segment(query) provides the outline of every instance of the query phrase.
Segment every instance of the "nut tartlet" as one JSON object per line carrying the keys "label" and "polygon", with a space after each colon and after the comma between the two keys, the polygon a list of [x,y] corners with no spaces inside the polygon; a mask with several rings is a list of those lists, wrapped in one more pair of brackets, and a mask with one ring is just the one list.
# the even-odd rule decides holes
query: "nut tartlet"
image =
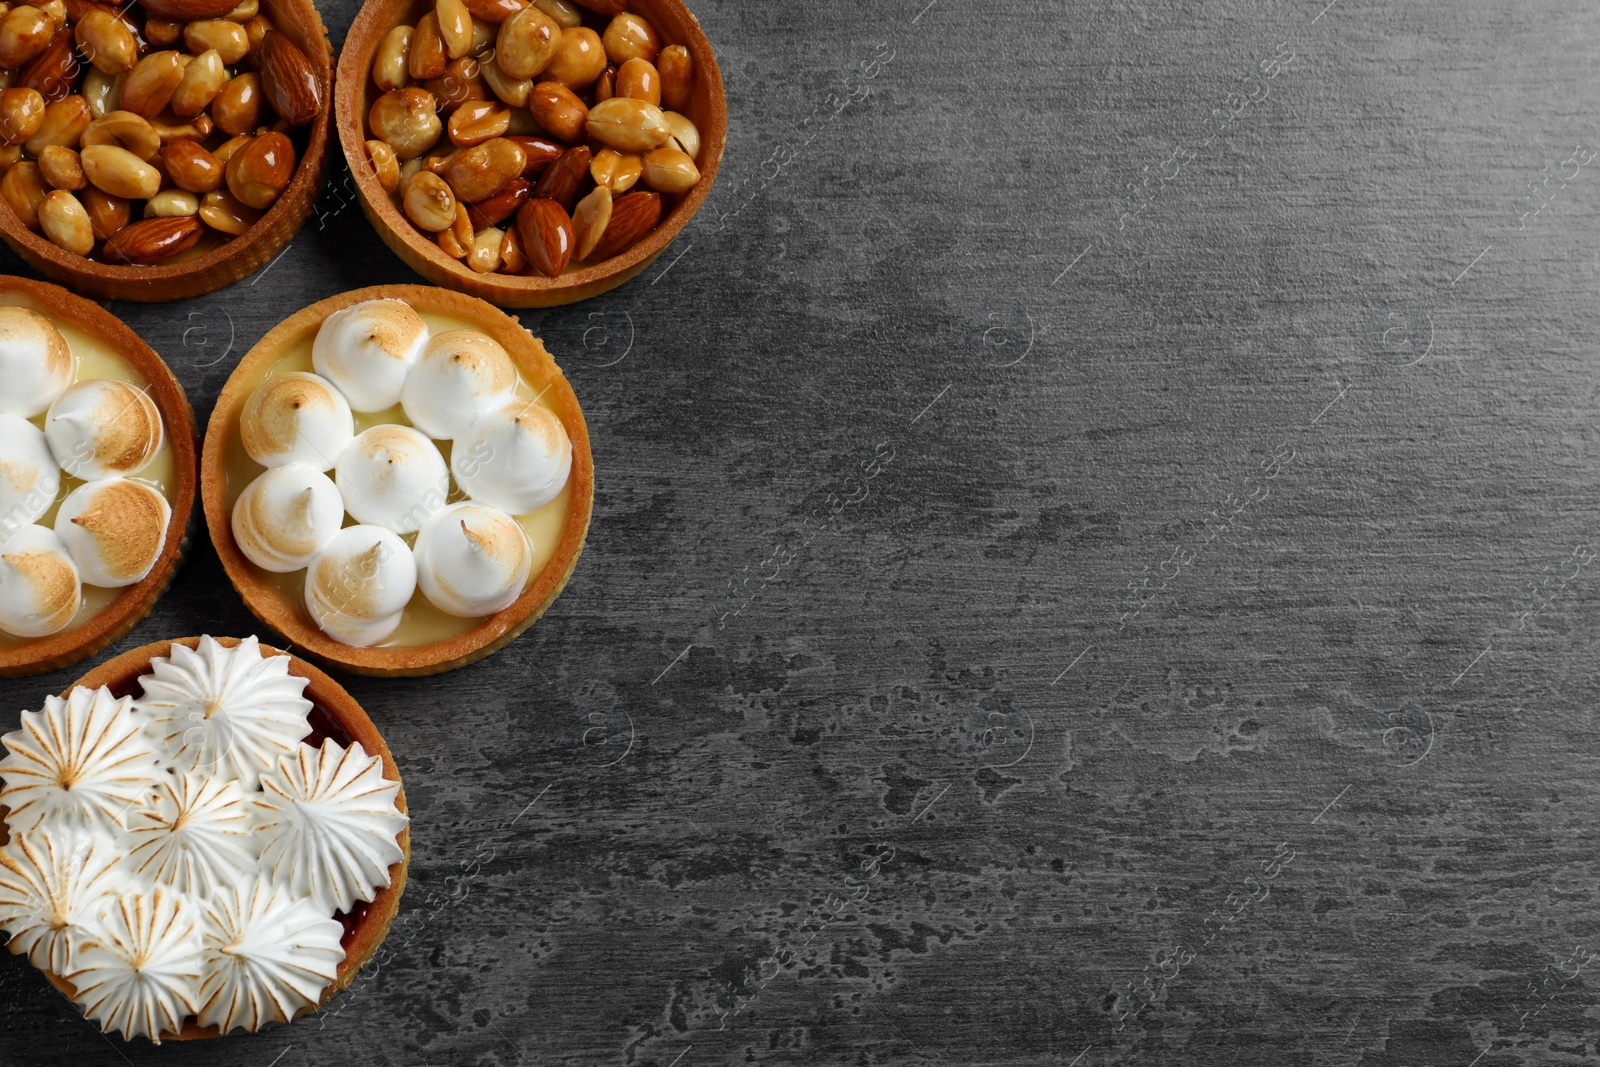
{"label": "nut tartlet", "polygon": [[587,299],[630,280],[656,259],[699,209],[716,178],[726,139],[727,107],[721,74],[710,43],[686,5],[677,0],[369,0],[351,26],[341,53],[335,103],[339,136],[367,216],[384,242],[425,279],[510,307],[552,306]]}
{"label": "nut tartlet", "polygon": [[319,1008],[348,986],[385,937],[398,908],[410,857],[405,795],[393,757],[366,713],[337,683],[313,667],[256,641],[201,637],[148,645],[105,663],[38,711],[23,712],[21,728],[5,735],[0,772],[0,923],[11,943],[104,1030],[153,1040],[205,1038],[289,1021]]}
{"label": "nut tartlet", "polygon": [[123,636],[148,615],[181,561],[197,488],[197,436],[192,409],[179,383],[159,356],[105,309],[53,285],[0,275],[0,573],[0,676],[17,677],[59,669],[96,653]]}
{"label": "nut tartlet", "polygon": [[0,28],[0,182],[0,236],[32,267],[88,296],[157,302],[200,295],[238,281],[267,264],[306,220],[321,186],[331,122],[332,55],[324,25],[313,1],[144,0],[116,8],[82,0],[37,0],[37,5],[12,3]]}
{"label": "nut tartlet", "polygon": [[476,298],[429,286],[381,286],[342,294],[301,310],[270,331],[242,360],[224,387],[208,425],[202,462],[202,491],[209,531],[225,570],[259,620],[323,663],[373,675],[426,675],[461,667],[502,648],[538,619],[560,593],[578,562],[592,511],[594,476],[586,423],[576,397],[553,357],[514,319]]}

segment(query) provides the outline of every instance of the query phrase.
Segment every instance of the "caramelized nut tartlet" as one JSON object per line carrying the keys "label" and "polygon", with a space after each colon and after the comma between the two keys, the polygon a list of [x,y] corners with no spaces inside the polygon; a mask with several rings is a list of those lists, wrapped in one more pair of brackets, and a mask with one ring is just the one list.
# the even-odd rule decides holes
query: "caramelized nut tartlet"
{"label": "caramelized nut tartlet", "polygon": [[317,1009],[346,987],[384,939],[397,909],[410,855],[405,798],[393,757],[363,709],[325,673],[256,641],[202,637],[147,646],[106,663],[36,711],[23,711],[20,728],[0,737],[0,924],[14,953],[24,955],[106,1032],[152,1040],[206,1038],[288,1021]]}
{"label": "caramelized nut tartlet", "polygon": [[288,0],[264,6],[256,0],[146,0],[113,8],[86,0],[51,0],[36,5],[12,3],[0,19],[0,234],[24,259],[51,277],[92,295],[147,301],[193,296],[230,284],[263,266],[305,220],[320,184],[328,134],[332,62],[325,30],[312,0]]}
{"label": "caramelized nut tartlet", "polygon": [[166,365],[125,326],[100,307],[51,285],[0,275],[0,573],[0,676],[20,676],[53,670],[90,656],[124,635],[147,615],[179,565],[196,492],[196,430],[188,399]]}
{"label": "caramelized nut tartlet", "polygon": [[545,306],[587,298],[624,282],[654,260],[701,205],[715,177],[726,136],[726,105],[717,62],[697,22],[679,0],[371,0],[355,20],[341,56],[337,100],[340,136],[367,213],[383,239],[411,266],[430,280],[509,306]]}
{"label": "caramelized nut tartlet", "polygon": [[517,321],[476,298],[424,286],[385,286],[348,293],[308,307],[275,328],[243,358],[221,394],[207,430],[202,467],[203,492],[210,535],[232,580],[257,618],[323,662],[374,675],[423,675],[460,667],[503,647],[535,621],[561,592],[581,552],[593,504],[593,470],[586,425],[575,395],[553,358]]}

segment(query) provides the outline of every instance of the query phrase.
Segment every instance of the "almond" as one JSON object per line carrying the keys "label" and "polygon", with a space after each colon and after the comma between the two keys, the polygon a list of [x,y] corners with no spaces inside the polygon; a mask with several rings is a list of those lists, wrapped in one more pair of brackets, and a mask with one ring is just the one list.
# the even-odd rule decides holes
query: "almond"
{"label": "almond", "polygon": [[517,178],[495,194],[468,207],[469,219],[475,229],[483,229],[495,226],[515,213],[531,196],[533,187],[531,182]]}
{"label": "almond", "polygon": [[562,205],[549,198],[536,198],[525,203],[517,213],[517,226],[522,252],[539,273],[552,278],[559,276],[571,260],[575,245],[575,234],[570,216]]}
{"label": "almond", "polygon": [[651,192],[632,192],[616,198],[613,204],[610,221],[596,246],[588,258],[592,262],[599,262],[621,254],[644,238],[659,223],[662,212],[662,200],[659,194]]}
{"label": "almond", "polygon": [[25,67],[16,83],[17,87],[34,89],[42,95],[47,103],[56,101],[72,93],[77,80],[85,65],[79,58],[74,45],[73,32],[70,28],[64,28],[56,33],[44,50]]}
{"label": "almond", "polygon": [[552,164],[557,161],[566,150],[565,146],[544,138],[525,136],[517,136],[507,138],[523,148],[525,155],[525,164],[521,176],[525,178],[534,178],[541,174]]}
{"label": "almond", "polygon": [[238,0],[139,0],[139,4],[150,14],[160,18],[182,22],[199,19],[218,18],[226,14],[236,6]]}
{"label": "almond", "polygon": [[198,241],[204,229],[200,220],[192,215],[142,220],[123,227],[105,241],[104,256],[107,261],[116,264],[129,265],[158,263],[190,248]]}
{"label": "almond", "polygon": [[281,31],[269,31],[261,42],[260,57],[260,74],[267,99],[278,115],[295,127],[308,123],[322,110],[323,94],[320,80],[310,61],[302,50]]}
{"label": "almond", "polygon": [[544,171],[538,182],[534,192],[535,197],[549,198],[557,202],[564,211],[569,211],[576,202],[580,186],[590,167],[592,154],[587,146],[580,145],[566,151]]}

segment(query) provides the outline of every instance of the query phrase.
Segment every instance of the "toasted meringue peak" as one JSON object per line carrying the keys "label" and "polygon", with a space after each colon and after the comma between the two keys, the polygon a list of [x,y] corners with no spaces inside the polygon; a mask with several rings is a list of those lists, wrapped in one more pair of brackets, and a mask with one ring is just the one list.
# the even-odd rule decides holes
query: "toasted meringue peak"
{"label": "toasted meringue peak", "polygon": [[389,867],[404,857],[396,838],[408,821],[395,805],[399,784],[384,778],[382,759],[367,754],[358,742],[345,749],[328,738],[319,750],[301,744],[294,755],[281,760],[276,771],[262,778],[262,792],[253,799],[260,811],[260,832],[265,840],[261,863],[276,883],[288,886],[298,896],[314,896],[336,910],[347,910],[357,901],[372,901],[375,889],[390,884]]}
{"label": "toasted meringue peak", "polygon": [[567,483],[572,463],[572,446],[564,427],[553,412],[530,399],[514,398],[487,412],[452,448],[452,468],[458,485],[475,501],[517,516],[534,512],[556,498]]}
{"label": "toasted meringue peak", "polygon": [[[60,471],[43,432],[31,422],[13,414],[0,414],[0,540],[4,540],[10,532],[21,526],[34,523],[46,513],[60,490]],[[4,371],[0,368],[0,382],[5,382]]]}
{"label": "toasted meringue peak", "polygon": [[76,988],[75,1001],[105,1032],[120,1031],[125,1039],[140,1034],[159,1044],[163,1035],[177,1035],[185,1018],[197,1012],[202,954],[196,913],[190,902],[172,890],[158,885],[145,894],[128,894],[111,898],[104,914],[92,928],[92,939],[74,954],[71,971],[63,976]]}
{"label": "toasted meringue peak", "polygon": [[143,694],[134,705],[147,723],[148,734],[167,752],[174,768],[235,779],[246,793],[255,789],[263,772],[292,750],[310,732],[307,717],[313,705],[303,695],[307,680],[289,673],[289,657],[281,655],[262,656],[258,639],[253,636],[228,649],[206,635],[195,650],[175,643],[169,656],[152,659],[150,673],[139,678]]}
{"label": "toasted meringue peak", "polygon": [[426,344],[430,331],[418,313],[405,303],[392,298],[361,302],[330,315],[320,327],[313,344],[313,369],[343,392],[351,408],[359,412],[378,412],[399,404],[407,374]]}
{"label": "toasted meringue peak", "polygon": [[55,400],[70,385],[76,370],[76,360],[67,341],[52,321],[33,310],[14,306],[0,306],[0,382],[5,386],[0,392],[0,412],[28,419],[46,411]]}
{"label": "toasted meringue peak", "polygon": [[305,466],[293,465],[271,468],[252,481],[238,497],[232,513],[232,530],[238,547],[256,566],[275,573],[287,573],[302,570],[339,530],[345,518],[344,502],[335,483],[320,471]]}
{"label": "toasted meringue peak", "polygon": [[239,1027],[254,1031],[271,1022],[288,1022],[301,1010],[316,1007],[344,957],[341,924],[308,900],[298,900],[259,874],[222,892],[205,904],[206,920],[202,928],[204,963],[198,1023],[218,1026],[224,1035]]}
{"label": "toasted meringue peak", "polygon": [[54,532],[42,526],[28,525],[19,528],[0,545],[0,629],[16,637],[37,638],[59,633],[71,623],[81,605],[82,593],[80,573],[64,543]]}
{"label": "toasted meringue peak", "polygon": [[419,585],[427,599],[442,611],[455,616],[469,618],[488,616],[505,609],[522,594],[531,571],[532,551],[522,527],[504,511],[469,503],[454,505],[434,517],[419,533],[415,549]]}
{"label": "toasted meringue peak", "polygon": [[112,873],[119,856],[107,837],[68,830],[39,829],[14,835],[0,853],[0,927],[10,935],[10,950],[25,955],[34,966],[58,975],[68,972],[73,954],[83,944],[85,928],[107,905],[106,895],[118,889],[118,878]]}
{"label": "toasted meringue peak", "polygon": [[323,471],[331,470],[355,435],[354,416],[345,395],[328,380],[316,374],[293,372],[268,377],[247,400],[240,414],[240,435],[246,451],[255,461],[269,468],[295,463]]}
{"label": "toasted meringue peak", "polygon": [[127,812],[153,789],[158,776],[157,752],[142,730],[141,717],[131,712],[131,698],[114,698],[108,689],[77,688],[63,698],[48,696],[41,711],[22,711],[20,729],[0,737],[8,753],[0,763],[0,776],[6,784],[0,791],[0,803],[10,809],[6,819],[13,830],[24,832],[48,820],[51,826],[121,832]]}
{"label": "toasted meringue peak", "polygon": [[163,423],[156,405],[144,391],[127,382],[111,379],[90,379],[71,386],[52,404],[45,421],[45,432],[54,456],[62,469],[74,477],[88,479],[135,474],[152,460],[164,441]]}
{"label": "toasted meringue peak", "polygon": [[76,563],[83,583],[106,588],[121,588],[142,581],[156,564],[166,543],[171,507],[161,493],[149,486],[117,477],[88,481],[71,492],[59,507],[54,530]]}
{"label": "toasted meringue peak", "polygon": [[407,420],[434,439],[452,439],[463,435],[484,413],[513,395],[518,379],[516,368],[505,349],[489,336],[473,329],[455,329],[433,335],[406,381],[401,398]]}
{"label": "toasted meringue peak", "polygon": [[445,506],[449,492],[449,471],[436,445],[419,430],[398,424],[376,425],[360,434],[340,458],[335,477],[347,511],[357,522],[379,526],[400,534],[415,532],[434,514]]}
{"label": "toasted meringue peak", "polygon": [[367,647],[386,639],[399,625],[404,608],[416,590],[417,574],[413,551],[397,535],[380,527],[363,525],[343,528],[312,562],[306,573],[304,593],[306,607],[314,623],[335,639],[355,647]]}
{"label": "toasted meringue peak", "polygon": [[146,800],[127,814],[128,840],[133,846],[128,858],[130,868],[154,882],[167,885],[183,893],[209,894],[238,883],[256,864],[259,857],[253,841],[253,812],[237,782],[185,773],[163,777]]}

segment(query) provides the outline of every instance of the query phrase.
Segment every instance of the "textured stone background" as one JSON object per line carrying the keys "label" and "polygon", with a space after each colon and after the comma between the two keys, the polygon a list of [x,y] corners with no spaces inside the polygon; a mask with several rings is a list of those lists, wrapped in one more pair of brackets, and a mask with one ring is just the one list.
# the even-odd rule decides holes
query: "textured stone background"
{"label": "textured stone background", "polygon": [[[727,76],[733,124],[722,176],[706,208],[655,269],[591,304],[521,316],[565,364],[591,421],[599,481],[594,529],[572,585],[540,625],[494,660],[431,681],[351,681],[395,748],[413,805],[415,859],[390,962],[316,1019],[226,1044],[227,1062],[259,1067],[575,1063],[1286,1064],[1467,1067],[1594,1062],[1600,1018],[1597,826],[1600,447],[1593,322],[1600,195],[1596,11],[1551,0],[1215,0],[695,2]],[[292,309],[352,286],[413,280],[335,190],[281,261],[219,295],[165,306],[113,305],[174,365],[204,415],[239,354]],[[108,1043],[16,958],[0,959],[0,1062],[214,1064],[218,1048]],[[253,630],[209,548],[200,545],[155,615],[119,647],[179,634]],[[0,684],[0,704],[14,711],[71,678]],[[324,7],[337,41],[355,11],[346,0]]]}

